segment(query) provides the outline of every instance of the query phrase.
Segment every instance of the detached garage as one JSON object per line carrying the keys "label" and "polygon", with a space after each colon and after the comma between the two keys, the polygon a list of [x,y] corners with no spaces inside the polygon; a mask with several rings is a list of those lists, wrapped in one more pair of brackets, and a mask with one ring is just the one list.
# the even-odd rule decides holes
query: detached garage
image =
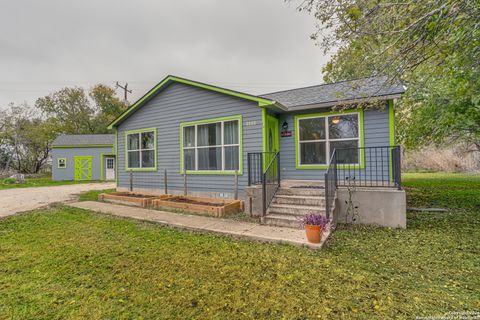
{"label": "detached garage", "polygon": [[115,135],[107,134],[95,134],[91,135],[61,135],[56,138],[52,145],[52,180],[74,180],[78,181],[85,180],[115,180],[116,174],[115,141]]}

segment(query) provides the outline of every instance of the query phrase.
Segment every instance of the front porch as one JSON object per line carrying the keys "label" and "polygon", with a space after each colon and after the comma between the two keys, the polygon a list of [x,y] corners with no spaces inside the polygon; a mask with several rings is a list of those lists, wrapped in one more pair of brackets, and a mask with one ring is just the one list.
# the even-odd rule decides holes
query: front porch
{"label": "front porch", "polygon": [[[382,226],[406,228],[406,197],[401,185],[400,146],[380,146],[378,147],[367,147],[334,149],[327,165],[324,169],[310,169],[312,179],[302,180],[282,179],[282,165],[280,152],[257,153],[248,155],[248,163],[249,185],[246,189],[248,199],[250,214],[261,218],[261,222],[268,225],[295,227],[301,226],[301,220],[306,214],[315,213],[323,215],[334,222],[377,224]],[[345,159],[357,159],[356,164],[345,163]]]}

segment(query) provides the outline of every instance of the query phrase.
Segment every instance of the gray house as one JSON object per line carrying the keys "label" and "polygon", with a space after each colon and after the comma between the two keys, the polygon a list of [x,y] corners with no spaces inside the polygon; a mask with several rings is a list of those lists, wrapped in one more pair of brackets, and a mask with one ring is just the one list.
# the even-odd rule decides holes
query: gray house
{"label": "gray house", "polygon": [[78,181],[85,180],[115,180],[116,172],[115,147],[115,135],[109,134],[95,134],[91,135],[61,135],[56,138],[52,145],[52,180],[74,180]]}
{"label": "gray house", "polygon": [[[117,189],[163,194],[167,176],[168,192],[217,197],[234,198],[238,184],[238,196],[246,201],[247,211],[264,216],[265,221],[274,224],[288,224],[296,217],[320,208],[328,215],[342,205],[334,205],[343,188],[354,187],[383,192],[379,197],[388,203],[391,195],[403,201],[404,193],[400,189],[399,149],[395,146],[394,127],[394,102],[406,89],[401,85],[391,85],[383,78],[372,78],[306,87],[256,96],[173,76],[167,76],[109,125],[116,133]],[[385,225],[404,226],[404,217],[395,217],[393,222],[378,222]],[[384,219],[386,206],[379,209],[369,207]],[[370,215],[364,219],[378,221]],[[399,197],[394,191],[402,193]]]}

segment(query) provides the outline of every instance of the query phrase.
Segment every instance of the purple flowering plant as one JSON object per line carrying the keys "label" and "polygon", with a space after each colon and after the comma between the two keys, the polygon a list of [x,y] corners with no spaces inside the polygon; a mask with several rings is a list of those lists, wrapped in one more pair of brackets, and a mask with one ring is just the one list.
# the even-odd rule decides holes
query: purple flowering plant
{"label": "purple flowering plant", "polygon": [[325,216],[319,214],[311,213],[309,214],[307,214],[303,219],[303,224],[306,225],[320,226],[323,230],[326,227],[329,221],[328,220]]}

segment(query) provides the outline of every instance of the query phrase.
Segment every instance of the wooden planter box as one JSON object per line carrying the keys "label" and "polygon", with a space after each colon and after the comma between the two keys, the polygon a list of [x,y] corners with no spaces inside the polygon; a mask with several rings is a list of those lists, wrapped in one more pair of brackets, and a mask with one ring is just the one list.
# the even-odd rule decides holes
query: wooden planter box
{"label": "wooden planter box", "polygon": [[163,195],[159,196],[149,195],[131,192],[116,192],[108,194],[100,194],[97,198],[101,201],[112,203],[137,206],[145,208],[152,206],[152,201],[155,199],[161,199],[166,198],[171,196],[169,195]]}
{"label": "wooden planter box", "polygon": [[153,200],[153,207],[161,209],[174,209],[188,212],[199,213],[205,213],[217,217],[223,217],[227,215],[240,212],[244,210],[244,205],[243,201],[237,200],[231,200],[189,196],[171,196],[160,199]]}

